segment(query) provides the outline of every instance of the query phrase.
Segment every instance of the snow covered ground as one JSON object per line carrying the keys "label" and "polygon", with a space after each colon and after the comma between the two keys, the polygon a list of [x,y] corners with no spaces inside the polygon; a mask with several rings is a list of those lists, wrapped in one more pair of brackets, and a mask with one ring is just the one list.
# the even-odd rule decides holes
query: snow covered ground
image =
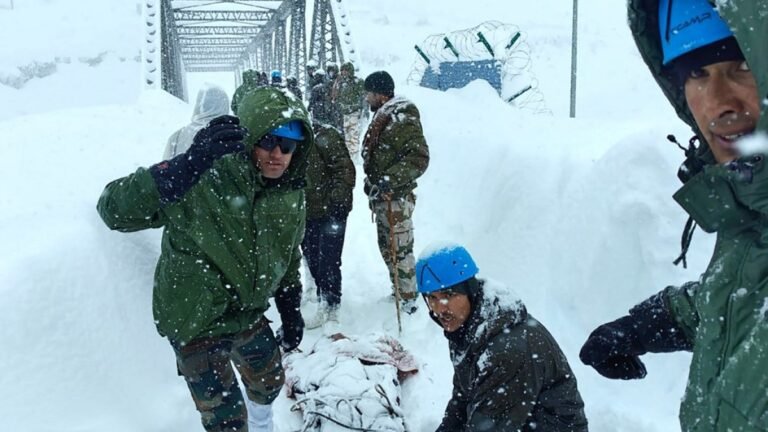
{"label": "snow covered ground", "polygon": [[[606,0],[582,2],[578,118],[567,119],[570,40],[570,0],[549,0],[516,5],[502,0],[369,2],[345,0],[364,74],[384,67],[394,74],[399,92],[413,99],[420,109],[432,158],[429,170],[419,183],[415,220],[417,253],[433,241],[460,241],[474,254],[483,275],[508,283],[560,342],[576,374],[593,431],[662,432],[678,430],[676,416],[690,358],[684,354],[650,356],[646,361],[650,375],[640,382],[614,382],[603,378],[577,360],[580,346],[594,326],[625,313],[629,307],[667,285],[693,279],[704,267],[714,239],[700,232],[695,235],[687,271],[673,266],[685,217],[670,197],[679,184],[674,174],[683,155],[663,138],[671,132],[687,138],[687,128],[676,119],[635,52],[625,22],[623,3]],[[51,75],[30,80],[18,89],[0,84],[0,291],[0,376],[2,429],[35,432],[146,432],[202,430],[182,379],[176,376],[172,350],[155,332],[151,314],[152,273],[159,248],[159,230],[124,235],[106,230],[95,212],[95,203],[106,182],[160,160],[167,136],[190,119],[190,106],[160,92],[140,92],[137,57],[142,41],[139,2],[39,0],[15,1],[15,10],[4,9],[0,0],[0,39],[18,41],[0,48],[0,77],[19,76],[18,67],[68,56]],[[501,102],[487,84],[480,82],[444,93],[403,85],[417,54],[411,47],[431,34],[471,27],[489,18],[518,25],[527,33],[535,73],[552,116],[532,117]],[[362,190],[358,188],[348,226],[343,269],[342,331],[358,334],[383,331],[396,336],[395,307],[388,299],[388,283]],[[434,431],[450,394],[452,373],[445,338],[423,309],[405,319],[401,342],[420,362],[421,372],[404,383],[402,403],[412,432]],[[291,403],[282,394],[275,404],[277,432],[294,430],[299,419],[289,411]],[[190,76],[190,96],[206,78],[231,89],[231,76]],[[309,348],[322,332],[308,330],[302,347]],[[107,51],[102,62],[93,66],[75,59],[96,57]]]}

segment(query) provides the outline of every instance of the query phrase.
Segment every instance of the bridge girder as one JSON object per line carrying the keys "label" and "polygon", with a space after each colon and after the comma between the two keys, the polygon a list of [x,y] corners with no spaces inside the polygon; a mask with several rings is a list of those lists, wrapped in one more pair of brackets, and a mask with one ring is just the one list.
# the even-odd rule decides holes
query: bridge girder
{"label": "bridge girder", "polygon": [[215,21],[236,22],[264,22],[268,21],[273,13],[271,10],[255,10],[251,11],[237,10],[204,10],[174,9],[174,18],[177,23],[182,22],[211,22]]}
{"label": "bridge girder", "polygon": [[[331,61],[343,61],[344,57],[339,41],[331,0],[145,0],[159,3],[163,12],[163,42],[161,46],[163,75],[169,77],[169,83],[177,86],[184,83],[183,77],[176,79],[171,78],[184,72],[221,71],[227,70],[237,72],[251,68],[262,70],[281,69],[286,76],[294,75],[302,83],[307,82],[305,65],[308,57],[319,61],[322,66]],[[315,2],[310,39],[306,27],[306,1]],[[309,54],[307,50],[308,39],[310,43]]]}

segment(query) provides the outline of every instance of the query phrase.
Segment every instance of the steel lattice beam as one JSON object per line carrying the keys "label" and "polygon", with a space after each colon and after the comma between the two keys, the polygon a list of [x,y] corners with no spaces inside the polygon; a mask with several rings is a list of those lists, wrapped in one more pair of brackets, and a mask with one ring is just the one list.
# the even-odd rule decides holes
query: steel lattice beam
{"label": "steel lattice beam", "polygon": [[183,58],[186,62],[194,60],[220,60],[222,59],[235,61],[241,58],[241,52],[235,53],[216,53],[212,54],[204,53],[185,53]]}
{"label": "steel lattice beam", "polygon": [[179,48],[177,29],[174,22],[172,8],[170,0],[160,0],[161,42],[160,48],[161,56],[161,87],[173,95],[183,100],[186,100],[186,87],[183,74],[181,54]]}
{"label": "steel lattice beam", "polygon": [[210,10],[200,10],[178,9],[174,11],[174,17],[177,22],[205,22],[216,21],[239,22],[265,22],[270,19],[273,12],[265,10],[242,11]]}
{"label": "steel lattice beam", "polygon": [[255,36],[261,31],[261,27],[255,26],[177,26],[177,32],[179,36],[192,35],[244,35]]}
{"label": "steel lattice beam", "polygon": [[192,72],[231,72],[233,69],[233,65],[214,65],[198,64],[193,65],[189,65],[186,67],[186,71],[191,73]]}
{"label": "steel lattice beam", "polygon": [[319,62],[320,67],[324,68],[327,62],[340,63],[344,61],[343,51],[342,51],[332,7],[330,0],[315,0],[315,8],[313,16],[312,24],[310,48],[310,59],[314,59]]}
{"label": "steel lattice beam", "polygon": [[180,37],[179,40],[181,46],[233,46],[248,45],[252,40],[252,38],[244,37],[235,37],[229,38],[223,37],[219,38],[211,37]]}
{"label": "steel lattice beam", "polygon": [[185,56],[188,54],[207,54],[211,55],[222,54],[236,54],[239,56],[243,53],[245,46],[225,45],[212,45],[210,46],[182,46],[181,51]]}

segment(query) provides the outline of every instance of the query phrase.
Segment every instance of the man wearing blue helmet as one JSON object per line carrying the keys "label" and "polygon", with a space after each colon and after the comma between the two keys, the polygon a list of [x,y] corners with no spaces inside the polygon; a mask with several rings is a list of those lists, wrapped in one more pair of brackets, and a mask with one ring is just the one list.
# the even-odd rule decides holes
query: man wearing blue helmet
{"label": "man wearing blue helmet", "polygon": [[[237,116],[218,116],[196,134],[189,149],[179,155],[109,183],[98,201],[98,212],[109,229],[126,232],[163,227],[161,252],[156,269],[153,294],[153,310],[157,331],[168,339],[176,357],[178,373],[184,377],[205,429],[210,432],[272,431],[271,403],[280,392],[284,380],[280,348],[287,352],[297,348],[302,339],[304,322],[299,309],[302,289],[299,274],[301,259],[300,247],[305,229],[305,205],[304,192],[307,157],[314,143],[308,115],[302,103],[282,90],[268,87],[255,89],[244,95],[238,106]],[[273,298],[283,326],[274,334],[264,314]],[[241,392],[234,368],[238,370],[245,392]]]}
{"label": "man wearing blue helmet", "polygon": [[514,431],[587,432],[587,422],[583,409],[584,405],[578,390],[576,380],[564,355],[553,337],[542,324],[529,315],[523,303],[504,286],[494,282],[477,278],[478,268],[465,248],[454,244],[431,246],[421,254],[416,265],[417,285],[428,306],[430,315],[443,329],[449,345],[451,359],[454,366],[453,392],[437,432],[472,431]]}
{"label": "man wearing blue helmet", "polygon": [[[768,129],[766,98],[768,87],[768,0],[740,0],[718,1],[718,8],[706,0],[629,0],[630,25],[643,58],[680,117],[691,126],[695,135],[678,176],[685,184],[673,197],[690,214],[690,223],[718,236],[712,261],[699,280],[667,288],[632,308],[627,315],[595,329],[579,353],[582,360],[607,378],[636,379],[646,376],[646,369],[638,357],[644,354],[688,350],[693,352],[686,391],[680,408],[680,422],[683,431],[767,431],[768,427],[768,279],[768,173],[764,155],[747,153],[738,140],[743,136],[764,135]],[[686,230],[683,253],[690,242],[690,230]]]}

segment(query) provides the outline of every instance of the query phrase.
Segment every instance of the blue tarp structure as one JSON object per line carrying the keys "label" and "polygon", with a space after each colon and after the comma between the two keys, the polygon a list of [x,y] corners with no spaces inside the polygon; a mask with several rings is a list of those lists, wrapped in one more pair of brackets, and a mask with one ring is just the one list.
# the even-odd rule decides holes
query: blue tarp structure
{"label": "blue tarp structure", "polygon": [[428,66],[421,79],[420,86],[444,91],[451,88],[461,88],[465,86],[470,82],[474,80],[481,79],[487,81],[497,92],[501,93],[502,82],[501,77],[501,63],[496,59],[491,60],[462,61],[448,62],[441,62],[437,70]]}

